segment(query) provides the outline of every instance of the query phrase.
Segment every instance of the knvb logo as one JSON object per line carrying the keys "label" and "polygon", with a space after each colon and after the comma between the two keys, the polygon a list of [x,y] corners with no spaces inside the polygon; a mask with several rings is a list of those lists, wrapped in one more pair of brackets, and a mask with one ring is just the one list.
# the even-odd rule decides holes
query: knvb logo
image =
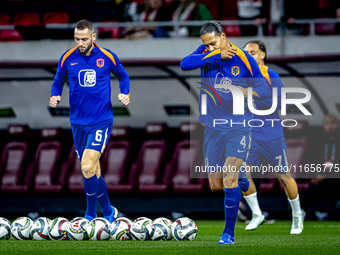
{"label": "knvb logo", "polygon": [[[285,87],[281,89],[281,115],[286,115],[287,105],[292,104],[299,108],[304,115],[313,115],[302,105],[308,102],[311,98],[311,93],[307,89],[301,88]],[[222,107],[222,101],[219,95],[216,90],[222,90],[227,91],[232,93],[233,101],[233,115],[244,115],[244,95],[242,91],[236,86],[226,83],[214,84],[215,89],[207,84],[200,82],[198,82],[202,85],[208,88],[215,94],[219,101]],[[269,109],[263,110],[259,110],[255,108],[252,101],[253,99],[253,95],[258,95],[253,91],[252,87],[247,87],[247,104],[250,111],[254,114],[262,116],[269,115],[275,112],[277,108],[278,100],[278,88],[272,88],[272,105]],[[207,93],[206,94],[202,93],[201,96],[201,115],[207,115],[207,94],[214,100],[215,106],[217,105],[215,98],[210,91],[204,88],[198,88]],[[288,99],[287,96],[288,93],[297,93],[305,95],[303,98]]]}

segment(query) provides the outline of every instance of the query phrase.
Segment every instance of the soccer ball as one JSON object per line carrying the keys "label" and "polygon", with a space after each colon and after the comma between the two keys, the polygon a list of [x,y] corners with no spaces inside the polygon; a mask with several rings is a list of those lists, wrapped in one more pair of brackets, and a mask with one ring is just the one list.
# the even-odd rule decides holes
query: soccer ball
{"label": "soccer ball", "polygon": [[109,239],[111,235],[110,234],[111,225],[109,221],[104,218],[97,217],[99,218],[94,219],[91,221],[90,222],[87,229],[87,233],[89,237],[89,239],[94,241],[107,240]]}
{"label": "soccer ball", "polygon": [[130,230],[132,223],[128,218],[122,217],[117,219],[112,223],[111,234],[113,240],[117,240],[122,241],[127,240],[131,240]]}
{"label": "soccer ball", "polygon": [[10,235],[11,231],[10,233],[11,224],[6,218],[0,217],[0,240],[8,240],[10,237]]}
{"label": "soccer ball", "polygon": [[169,219],[165,218],[161,217],[163,218],[157,218],[157,219],[153,221],[152,228],[152,232],[150,235],[152,240],[171,240],[172,238],[172,230],[171,232],[172,224],[173,224]]}
{"label": "soccer ball", "polygon": [[48,234],[51,240],[56,240],[54,241],[61,240],[67,240],[68,238],[67,232],[69,225],[69,221],[66,219],[62,217],[58,217],[51,221],[50,221],[48,229]]}
{"label": "soccer ball", "polygon": [[147,220],[152,224],[153,222],[150,218],[146,217],[140,217],[138,218],[134,221]]}
{"label": "soccer ball", "polygon": [[11,233],[14,238],[18,240],[29,240],[31,239],[30,232],[33,222],[30,218],[26,217],[19,217],[12,223],[11,228]]}
{"label": "soccer ball", "polygon": [[132,224],[130,229],[130,233],[131,237],[135,240],[145,241],[150,239],[150,234],[152,231],[152,220],[150,223],[150,220],[146,219],[140,220],[136,219]]}
{"label": "soccer ball", "polygon": [[172,234],[174,238],[178,241],[183,241],[188,240],[192,241],[196,238],[197,232],[197,227],[195,222],[189,218],[185,217],[183,217],[178,219],[173,223],[172,228]]}
{"label": "soccer ball", "polygon": [[90,222],[86,219],[81,217],[76,217],[70,222],[67,233],[70,239],[80,241],[89,239],[88,238],[87,230],[89,223]]}
{"label": "soccer ball", "polygon": [[31,228],[30,233],[31,237],[35,240],[47,240],[49,239],[48,232],[48,226],[50,222],[50,219],[45,217],[41,217],[37,219],[36,220]]}

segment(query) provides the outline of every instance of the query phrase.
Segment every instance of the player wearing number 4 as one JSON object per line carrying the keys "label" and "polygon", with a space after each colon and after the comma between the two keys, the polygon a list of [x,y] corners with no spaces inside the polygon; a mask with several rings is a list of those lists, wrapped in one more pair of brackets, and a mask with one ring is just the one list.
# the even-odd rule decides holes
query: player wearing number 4
{"label": "player wearing number 4", "polygon": [[[202,26],[201,31],[201,37],[203,44],[198,47],[193,53],[185,57],[180,64],[183,70],[201,69],[201,83],[200,106],[203,99],[206,100],[206,114],[202,113],[202,107],[200,107],[200,113],[199,121],[205,123],[206,127],[204,137],[204,144],[205,164],[209,173],[209,180],[212,191],[223,191],[225,195],[224,207],[225,213],[225,228],[218,244],[234,244],[234,230],[241,196],[240,189],[247,191],[250,182],[245,178],[242,180],[238,181],[240,167],[247,156],[249,150],[251,137],[251,128],[241,123],[246,123],[254,117],[248,109],[247,104],[244,104],[245,111],[244,115],[237,115],[233,114],[233,102],[237,100],[243,100],[242,93],[246,96],[247,88],[252,87],[256,99],[263,99],[270,98],[270,89],[263,77],[256,62],[249,54],[233,45],[227,40],[226,35],[221,24],[215,21],[211,21]],[[227,119],[228,123],[215,125],[215,119]],[[209,166],[213,167],[217,166],[228,170],[222,171],[215,169],[209,170]],[[218,98],[219,102],[215,105],[215,99],[213,99],[213,94]],[[207,98],[207,94],[212,95]],[[234,126],[229,124],[234,122]]]}
{"label": "player wearing number 4", "polygon": [[[271,123],[266,123],[265,119],[280,119],[277,109],[273,114],[264,116],[254,115],[254,119],[261,119],[265,124],[261,127],[252,127],[252,144],[247,161],[247,174],[250,184],[248,191],[243,192],[244,197],[248,204],[252,212],[252,219],[246,227],[246,230],[254,230],[261,224],[263,224],[265,220],[259,207],[257,196],[256,188],[250,174],[252,166],[265,165],[278,166],[282,171],[275,173],[280,182],[283,186],[292,209],[293,220],[290,234],[300,234],[303,229],[303,224],[305,213],[300,206],[297,184],[288,171],[288,164],[286,154],[287,151],[284,136],[283,129],[279,121],[273,121],[273,128]],[[261,72],[268,82],[271,88],[278,87],[278,109],[281,105],[281,89],[283,85],[279,76],[267,66],[265,65],[267,56],[266,48],[263,42],[255,40],[249,42],[245,45],[244,50],[254,57],[260,68]],[[272,99],[268,99],[261,101],[255,101],[256,108],[259,110],[269,109],[272,105]],[[261,126],[260,122],[253,121],[252,126]]]}
{"label": "player wearing number 4", "polygon": [[128,105],[130,101],[129,97],[130,81],[129,76],[121,64],[116,54],[107,49],[101,48],[94,42],[96,35],[94,32],[92,22],[85,20],[81,20],[75,25],[74,35],[76,46],[63,54],[60,59],[57,72],[51,90],[50,107],[57,107],[61,99],[63,86],[68,76],[69,90],[70,120],[76,152],[81,163],[81,169],[84,176],[84,189],[87,202],[87,209],[85,215],[86,219],[91,220],[97,217],[96,212],[96,204],[98,199],[103,211],[104,217],[112,223],[117,216],[118,212],[110,203],[107,191],[107,187],[106,183],[101,175],[99,160],[108,142],[111,133],[113,122],[113,114],[111,100],[111,96],[110,73],[112,72],[118,79],[121,93],[118,98],[124,105]]}

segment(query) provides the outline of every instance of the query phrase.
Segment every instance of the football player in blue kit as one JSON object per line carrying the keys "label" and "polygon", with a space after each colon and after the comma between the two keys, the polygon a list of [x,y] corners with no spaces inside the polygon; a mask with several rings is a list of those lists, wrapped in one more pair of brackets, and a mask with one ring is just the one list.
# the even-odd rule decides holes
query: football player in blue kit
{"label": "football player in blue kit", "polygon": [[[266,79],[271,88],[277,87],[278,91],[278,99],[277,108],[275,112],[269,115],[262,116],[254,114],[254,119],[258,119],[263,121],[264,125],[258,128],[262,123],[253,122],[254,126],[252,129],[252,143],[248,158],[246,161],[247,165],[247,174],[250,184],[248,191],[243,192],[244,197],[252,211],[252,219],[246,227],[246,230],[253,230],[263,223],[265,219],[258,204],[256,188],[251,177],[251,170],[253,166],[266,165],[270,165],[278,168],[275,174],[283,186],[292,210],[293,221],[290,234],[300,234],[303,229],[303,221],[306,213],[301,209],[300,204],[297,184],[288,171],[287,150],[284,137],[283,128],[280,121],[275,121],[269,122],[265,119],[272,119],[281,120],[278,111],[281,106],[281,89],[283,85],[279,75],[265,65],[267,56],[266,48],[263,42],[256,40],[247,43],[244,48],[256,61],[260,69],[262,74]],[[269,109],[272,105],[272,98],[267,100],[255,101],[256,109],[260,110]]]}
{"label": "football player in blue kit", "polygon": [[92,23],[87,20],[81,20],[75,25],[74,36],[76,46],[68,50],[62,55],[58,64],[58,69],[51,89],[50,106],[56,108],[60,101],[64,84],[67,78],[69,85],[70,120],[75,147],[78,157],[81,162],[81,169],[84,176],[84,189],[87,202],[87,209],[84,217],[89,221],[97,217],[96,212],[97,198],[103,210],[104,217],[111,223],[117,218],[118,211],[115,207],[111,206],[108,195],[106,182],[101,175],[99,160],[107,144],[112,131],[113,119],[113,113],[111,101],[111,93],[110,74],[113,73],[118,79],[121,93],[117,97],[124,105],[128,105],[130,101],[129,97],[130,83],[129,76],[120,62],[116,54],[109,50],[98,46],[94,41],[96,38]]}
{"label": "football player in blue kit", "polygon": [[[242,178],[240,187],[238,179],[240,168],[244,160],[246,160],[250,145],[251,135],[251,129],[247,124],[249,120],[253,119],[253,114],[248,110],[248,106],[243,97],[241,99],[232,94],[242,93],[241,95],[247,96],[247,88],[252,87],[255,100],[268,99],[271,95],[270,88],[264,79],[256,62],[249,54],[233,45],[227,40],[226,35],[220,23],[215,21],[210,21],[201,27],[201,37],[203,44],[198,47],[193,53],[185,57],[181,62],[181,68],[184,70],[201,69],[200,115],[199,121],[206,125],[204,140],[204,144],[205,164],[209,171],[209,180],[212,191],[224,191],[225,195],[224,207],[225,213],[225,228],[218,244],[232,244],[235,242],[234,237],[234,229],[241,197],[240,188],[247,192],[249,184],[248,179]],[[245,111],[243,115],[237,115],[233,114],[233,96],[235,100],[243,100],[241,103]],[[219,103],[215,105],[215,100],[211,97],[207,97],[207,94],[215,95],[219,99]],[[202,100],[206,100],[207,107],[201,107]],[[219,172],[218,167],[224,168]],[[226,83],[232,86],[225,87]],[[211,167],[217,166],[214,171]]]}

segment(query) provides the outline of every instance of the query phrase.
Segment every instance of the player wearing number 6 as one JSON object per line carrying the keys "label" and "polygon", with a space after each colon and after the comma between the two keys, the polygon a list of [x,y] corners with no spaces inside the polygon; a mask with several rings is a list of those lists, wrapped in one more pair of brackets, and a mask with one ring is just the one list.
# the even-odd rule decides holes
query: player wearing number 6
{"label": "player wearing number 6", "polygon": [[[262,126],[260,122],[253,121],[253,126],[261,126],[252,128],[252,136],[253,140],[247,161],[247,174],[250,184],[248,191],[243,192],[244,197],[252,211],[252,221],[246,226],[246,230],[254,230],[265,220],[259,207],[257,196],[256,188],[250,174],[252,166],[266,165],[270,165],[274,167],[279,167],[282,171],[275,173],[283,187],[290,203],[292,209],[293,221],[290,234],[300,234],[303,229],[303,223],[305,212],[301,209],[300,204],[297,185],[295,181],[291,176],[288,170],[288,164],[286,154],[287,151],[284,136],[283,129],[279,121],[274,122],[269,124],[265,122],[265,119],[280,119],[277,109],[273,114],[264,116],[254,115],[254,119],[258,119],[263,120],[265,124]],[[272,71],[269,67],[265,65],[267,56],[266,48],[263,42],[256,40],[248,42],[243,49],[253,56],[260,68],[261,72],[269,84],[271,88],[276,87],[278,90],[278,107],[281,107],[281,89],[283,85],[279,75]],[[256,108],[262,110],[270,108],[272,104],[272,99],[268,99],[261,101],[255,101]]]}
{"label": "player wearing number 6", "polygon": [[57,72],[51,90],[50,107],[57,107],[61,99],[63,86],[67,77],[69,85],[70,120],[76,152],[81,163],[81,169],[84,176],[84,189],[87,202],[87,209],[85,215],[86,219],[91,220],[97,217],[96,212],[96,204],[98,199],[103,211],[104,217],[112,223],[117,216],[118,212],[110,203],[107,191],[107,186],[101,174],[99,159],[103,152],[111,134],[113,122],[113,114],[111,100],[111,96],[110,73],[112,72],[118,79],[121,93],[117,97],[124,105],[128,105],[130,101],[129,98],[130,80],[127,73],[121,64],[116,54],[107,49],[101,48],[94,42],[96,35],[94,32],[92,22],[85,20],[81,20],[75,25],[74,35],[76,46],[63,54],[60,59]]}

